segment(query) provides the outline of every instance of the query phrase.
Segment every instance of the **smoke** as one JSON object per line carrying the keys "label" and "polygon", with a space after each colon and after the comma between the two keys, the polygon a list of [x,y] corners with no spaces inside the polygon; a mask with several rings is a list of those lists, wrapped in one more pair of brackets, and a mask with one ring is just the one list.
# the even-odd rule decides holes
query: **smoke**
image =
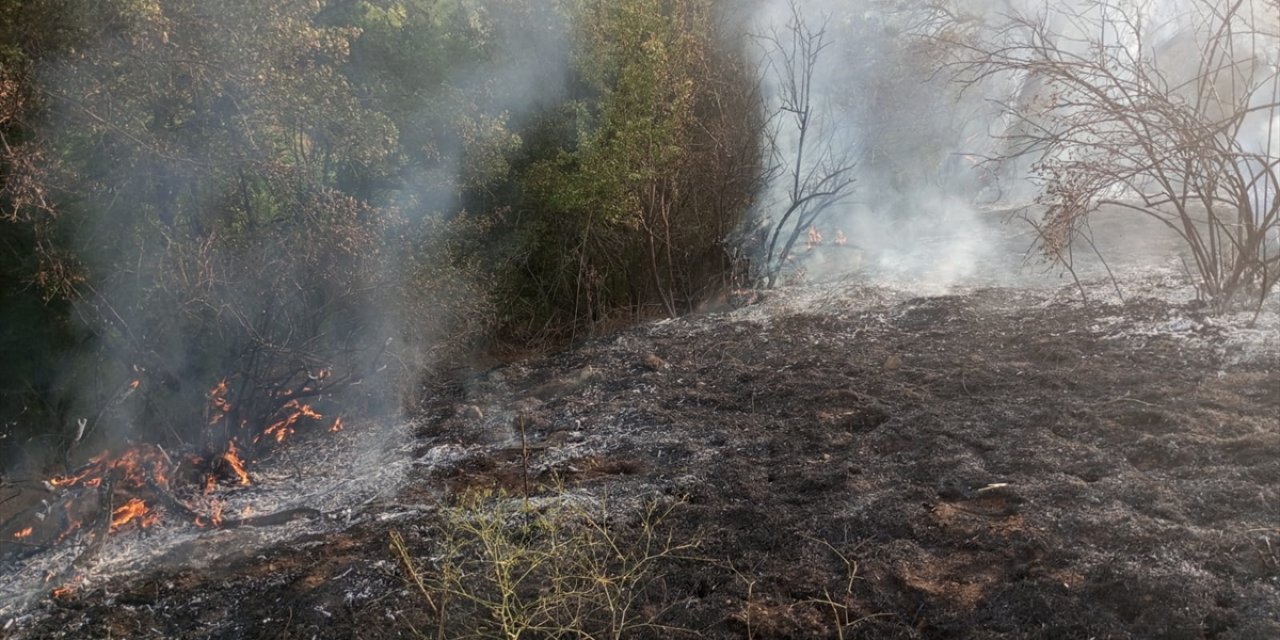
{"label": "smoke", "polygon": [[[406,252],[389,257],[383,269],[398,278],[413,300],[387,300],[376,309],[397,339],[396,366],[415,372],[428,370],[444,354],[483,330],[482,319],[494,311],[485,307],[493,288],[479,268],[451,266],[456,260],[450,243],[456,235],[474,232],[458,228],[471,222],[464,214],[471,207],[484,207],[493,203],[467,201],[467,195],[483,194],[510,176],[512,158],[520,154],[528,142],[526,133],[539,127],[541,116],[561,105],[569,94],[575,25],[564,4],[553,0],[504,1],[484,0],[457,3],[447,18],[464,41],[467,33],[486,45],[451,59],[448,68],[427,70],[445,74],[436,87],[418,94],[410,107],[415,121],[435,124],[429,132],[430,164],[407,167],[380,195],[380,203],[404,212],[411,221],[414,241],[405,246]],[[417,143],[403,139],[400,144],[410,147]]]}
{"label": "smoke", "polygon": [[[819,121],[806,143],[831,144],[857,160],[855,195],[826,213],[814,224],[824,237],[823,247],[798,248],[808,277],[819,279],[857,273],[938,292],[975,276],[986,253],[995,250],[990,241],[992,218],[978,211],[1007,197],[1014,176],[999,176],[981,160],[993,154],[989,132],[999,124],[986,111],[985,96],[962,93],[937,66],[940,52],[908,32],[926,8],[873,3],[851,3],[805,0],[798,9],[810,24],[824,24],[831,47],[824,51],[811,79]],[[753,19],[756,33],[784,33],[792,14],[790,2],[779,0],[764,5]],[[784,156],[795,153],[797,132],[783,119],[777,140]],[[837,230],[849,239],[842,248],[829,245]],[[765,209],[776,209],[786,193],[774,192]],[[766,90],[778,89],[771,75],[765,82]]]}
{"label": "smoke", "polygon": [[[65,236],[83,275],[69,339],[50,411],[64,430],[23,444],[29,465],[42,467],[44,455],[72,449],[89,455],[131,441],[171,438],[201,446],[218,443],[201,416],[209,388],[228,376],[234,393],[277,394],[323,376],[360,383],[318,398],[327,417],[400,408],[394,390],[411,390],[425,366],[482,326],[474,320],[487,295],[475,271],[454,263],[443,238],[465,203],[462,197],[504,177],[523,128],[566,94],[573,28],[552,0],[407,3],[398,8],[367,3],[263,3],[247,0],[195,3],[175,0],[137,6],[74,1],[63,18],[82,39],[64,54],[39,60],[37,80],[51,106],[35,137],[72,160],[56,178],[72,189]],[[247,398],[231,398],[253,420]]]}
{"label": "smoke", "polygon": [[[168,425],[166,417],[191,409],[248,351],[224,348],[237,339],[295,357],[314,373],[344,358],[360,377],[386,367],[409,380],[470,323],[468,303],[482,299],[484,286],[451,262],[441,238],[468,205],[466,198],[501,180],[541,113],[561,106],[571,88],[575,27],[563,3],[550,0],[405,3],[422,11],[394,11],[392,3],[278,3],[232,0],[204,3],[173,0],[153,4],[76,2],[67,23],[87,35],[61,58],[41,61],[38,78],[52,107],[36,136],[80,163],[74,220],[66,231],[88,276],[63,370],[57,415],[70,439],[130,440],[159,423],[180,434],[202,425]],[[794,250],[813,279],[856,273],[937,293],[964,284],[1017,283],[1042,268],[1021,266],[1031,229],[1008,219],[1037,195],[1028,159],[1000,164],[985,160],[1008,152],[1003,140],[1018,123],[997,107],[1002,102],[1034,116],[1049,98],[1039,77],[996,76],[965,88],[941,64],[948,52],[923,35],[989,36],[987,29],[1011,11],[1046,12],[1044,6],[1010,0],[979,2],[798,0],[809,23],[825,26],[828,42],[812,79],[815,139],[835,157],[857,159],[855,191],[815,223],[826,242]],[[1195,65],[1198,20],[1187,0],[1160,0],[1144,5],[1144,27],[1169,73]],[[1260,107],[1242,126],[1238,144],[1258,158],[1241,172],[1258,176],[1280,152],[1280,114]],[[785,34],[792,13],[787,0],[757,0],[734,6],[754,34]],[[1276,68],[1273,33],[1253,35],[1258,68]],[[787,192],[778,180],[761,201],[761,214],[776,216]],[[1274,184],[1259,183],[1250,194],[1258,211],[1276,202]],[[784,155],[799,143],[784,117],[776,139]],[[1257,3],[1254,24],[1276,25],[1275,7]],[[779,77],[766,73],[764,89],[777,99]],[[324,359],[297,355],[316,344],[325,344]],[[1069,44],[1071,21],[1050,13]],[[1259,107],[1276,97],[1255,94]],[[763,56],[758,38],[746,45]],[[839,230],[849,244],[833,246]]]}
{"label": "smoke", "polygon": [[[962,84],[944,64],[952,55],[939,41],[1008,37],[994,31],[1011,13],[1045,17],[1061,48],[1087,56],[1086,39],[1099,37],[1092,29],[1110,8],[1101,3],[1078,2],[1054,7],[1028,1],[949,2],[799,0],[799,9],[811,23],[826,20],[832,45],[817,68],[812,84],[825,120],[835,125],[819,135],[858,156],[856,195],[814,224],[824,237],[823,246],[797,250],[809,278],[857,277],[895,283],[928,292],[943,292],[957,285],[1024,284],[1037,281],[1046,270],[1042,262],[1025,259],[1034,239],[1034,230],[1016,215],[1020,210],[1035,218],[1039,189],[1031,155],[996,163],[989,159],[1010,154],[1008,143],[1021,127],[1046,126],[1040,115],[1058,106],[1042,78],[1008,73],[990,76],[977,83]],[[1135,57],[1155,56],[1174,87],[1180,76],[1193,76],[1201,61],[1206,4],[1188,0],[1159,0],[1130,6],[1139,23],[1143,50],[1134,31],[1111,25],[1106,39],[1124,43]],[[1268,162],[1273,166],[1280,144],[1275,108],[1252,113],[1240,133],[1239,146],[1260,158],[1243,172],[1259,175]],[[1237,51],[1252,51],[1259,73],[1275,73],[1276,26],[1269,35],[1250,32]],[[789,0],[771,0],[754,13],[755,33],[784,31],[791,13]],[[1278,24],[1273,6],[1255,3],[1240,19],[1254,31]],[[1263,212],[1276,195],[1265,180],[1254,187],[1255,210]],[[785,129],[778,139],[784,154],[795,152],[796,142]],[[762,206],[766,216],[777,210],[783,197],[776,193]],[[846,248],[830,246],[837,229],[850,239]],[[1256,107],[1274,97],[1255,94]]]}
{"label": "smoke", "polygon": [[509,169],[508,159],[523,143],[520,133],[532,126],[539,115],[559,105],[568,94],[574,23],[561,4],[551,0],[531,0],[527,2],[482,1],[457,3],[447,18],[460,33],[456,37],[472,37],[485,43],[483,48],[453,58],[442,72],[446,76],[434,90],[417,95],[417,121],[440,122],[442,112],[449,116],[432,131],[433,164],[420,172],[400,177],[390,188],[390,200],[418,215],[437,214],[451,215],[467,204],[461,200],[464,192],[501,179]]}

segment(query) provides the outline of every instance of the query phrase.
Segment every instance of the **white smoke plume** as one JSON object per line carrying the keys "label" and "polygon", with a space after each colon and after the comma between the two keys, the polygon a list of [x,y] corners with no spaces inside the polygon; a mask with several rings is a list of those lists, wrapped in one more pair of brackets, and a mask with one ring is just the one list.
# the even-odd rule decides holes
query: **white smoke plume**
{"label": "white smoke plume", "polygon": [[[832,45],[813,80],[825,117],[836,126],[824,133],[854,151],[859,160],[854,198],[815,224],[824,244],[811,249],[797,248],[809,278],[854,277],[901,283],[926,292],[943,292],[958,284],[1011,284],[1041,277],[1049,266],[1026,253],[1034,243],[1034,230],[1014,213],[1034,203],[1038,190],[1030,156],[997,164],[987,159],[1007,154],[1009,133],[1051,107],[1052,96],[1039,77],[997,75],[966,87],[944,63],[951,59],[940,39],[995,38],[995,28],[1013,14],[1043,17],[1060,38],[1056,44],[1068,50],[1098,33],[1084,33],[1111,9],[1103,3],[1079,1],[1061,4],[1011,0],[985,2],[796,0],[810,22],[826,22]],[[1152,56],[1173,85],[1181,75],[1192,76],[1200,63],[1208,3],[1198,0],[1153,0],[1126,3],[1129,14],[1139,21],[1125,29],[1113,24],[1103,38],[1124,42],[1136,56]],[[1253,1],[1240,16],[1251,36],[1237,45],[1242,59],[1251,56],[1260,73],[1274,73],[1280,51],[1276,6]],[[1238,141],[1243,148],[1273,162],[1280,150],[1280,113],[1274,107],[1251,113]],[[752,21],[757,34],[786,29],[792,0],[771,0],[759,8]],[[1255,188],[1255,207],[1261,210],[1276,198],[1272,187],[1265,183]],[[837,231],[849,240],[845,248],[830,246]],[[778,140],[784,150],[795,149],[785,130]],[[764,204],[764,217],[777,208],[777,196]],[[1007,106],[1014,106],[1023,116],[1010,119]],[[1276,101],[1269,95],[1256,95],[1257,102]],[[1267,161],[1244,170],[1259,173]]]}

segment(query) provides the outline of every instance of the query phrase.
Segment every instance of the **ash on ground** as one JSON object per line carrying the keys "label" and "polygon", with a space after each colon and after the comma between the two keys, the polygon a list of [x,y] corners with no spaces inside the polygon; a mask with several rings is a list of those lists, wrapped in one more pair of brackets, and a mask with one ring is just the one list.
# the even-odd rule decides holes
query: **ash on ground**
{"label": "ash on ground", "polygon": [[[247,518],[303,508],[320,512],[320,518],[299,518],[271,526],[216,529],[203,528],[167,513],[160,505],[160,521],[146,528],[127,526],[111,534],[82,570],[72,566],[92,538],[83,531],[38,553],[8,559],[0,565],[6,579],[0,585],[0,618],[13,626],[31,615],[23,610],[55,589],[68,588],[72,593],[118,578],[175,568],[197,570],[257,554],[264,549],[290,541],[343,528],[365,516],[370,507],[397,496],[409,467],[412,425],[371,425],[350,427],[338,433],[303,435],[299,441],[255,462],[250,469],[254,484],[243,487],[220,487],[211,498],[218,501],[227,517]],[[49,582],[51,575],[73,580],[65,584]],[[55,499],[52,491],[46,501]]]}

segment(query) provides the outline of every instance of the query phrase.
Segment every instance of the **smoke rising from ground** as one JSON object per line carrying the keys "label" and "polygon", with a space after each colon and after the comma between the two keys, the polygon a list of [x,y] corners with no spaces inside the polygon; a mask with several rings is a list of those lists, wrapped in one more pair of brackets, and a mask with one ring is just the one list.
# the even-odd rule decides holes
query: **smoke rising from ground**
{"label": "smoke rising from ground", "polygon": [[[983,3],[915,2],[846,2],[802,0],[799,8],[811,23],[827,20],[827,36],[834,43],[815,73],[814,84],[825,119],[836,126],[822,133],[856,153],[858,161],[856,193],[848,202],[825,214],[816,225],[825,242],[802,259],[810,278],[838,277],[855,271],[878,280],[901,283],[924,291],[941,292],[959,283],[1007,284],[1026,281],[1052,269],[1032,253],[1026,262],[1022,258],[1035,241],[1033,229],[1013,213],[1035,201],[1040,185],[1033,169],[1034,154],[992,162],[1011,153],[1010,140],[1029,126],[1049,126],[1041,115],[1054,107],[1054,93],[1039,76],[999,73],[970,86],[958,83],[954,69],[944,66],[956,53],[942,42],[1026,36],[996,29],[1012,14],[1042,16],[1064,50],[1084,55],[1098,18],[1116,19],[1107,8],[1087,1],[1058,6],[1012,1]],[[1207,5],[1187,0],[1135,3],[1129,16],[1136,17],[1143,48],[1133,30],[1112,26],[1107,38],[1123,42],[1136,57],[1154,57],[1172,86],[1187,85],[1201,63]],[[1237,51],[1251,51],[1260,76],[1275,72],[1278,25],[1275,7],[1253,2],[1241,19],[1262,32],[1240,40]],[[1247,150],[1274,159],[1280,146],[1280,115],[1273,109],[1251,113],[1238,143]],[[791,14],[788,0],[776,0],[761,7],[753,19],[757,34],[785,29]],[[1275,195],[1266,181],[1255,188],[1255,208],[1263,211]],[[839,249],[828,245],[838,229],[856,249]],[[784,130],[778,141],[786,154],[794,152],[795,142]],[[1273,98],[1265,90],[1254,97],[1257,104]],[[763,215],[777,209],[777,193]]]}
{"label": "smoke rising from ground", "polygon": [[213,3],[69,3],[61,20],[82,30],[73,52],[39,60],[34,80],[46,88],[47,118],[34,127],[41,143],[67,153],[67,184],[89,184],[66,206],[67,236],[81,281],[71,328],[76,344],[61,364],[52,411],[64,429],[5,452],[6,463],[42,468],[45,452],[89,452],[156,437],[156,431],[202,447],[209,436],[200,416],[210,388],[226,376],[234,393],[282,393],[286,376],[356,380],[342,397],[321,394],[327,416],[396,408],[421,371],[462,334],[476,330],[468,315],[485,301],[486,287],[453,264],[438,237],[465,203],[461,196],[505,175],[509,158],[530,118],[562,100],[568,83],[572,24],[554,2],[358,3],[264,5],[256,1],[226,0]]}
{"label": "smoke rising from ground", "polygon": [[[583,108],[545,135],[579,139],[541,147],[549,156],[583,140],[598,115],[581,106],[608,90],[576,75],[578,32],[568,5],[548,0],[419,3],[71,2],[66,21],[89,34],[61,55],[39,61],[51,117],[36,130],[63,158],[81,163],[67,228],[91,293],[77,301],[72,342],[52,411],[81,449],[80,439],[109,435],[119,443],[179,412],[198,412],[207,390],[223,376],[234,375],[257,350],[280,356],[311,375],[345,361],[357,380],[385,370],[411,380],[468,322],[469,303],[484,298],[489,283],[471,281],[451,260],[442,231],[471,206],[501,208],[505,195],[474,202],[508,174],[547,110]],[[1022,254],[1035,243],[1031,228],[1010,216],[1039,193],[1030,157],[991,162],[1010,153],[1010,138],[1053,104],[1042,77],[1000,73],[966,88],[941,64],[953,57],[943,40],[992,39],[993,26],[1013,11],[1045,16],[1067,51],[1084,31],[1069,18],[1071,9],[1089,4],[801,0],[800,10],[813,25],[824,24],[829,46],[814,69],[816,147],[857,160],[855,189],[814,224],[823,243],[806,252],[803,239],[794,249],[809,278],[835,277],[852,272],[935,293],[959,284],[1018,282],[1047,268],[1035,260],[1022,266]],[[1191,0],[1164,0],[1143,5],[1148,51],[1175,85],[1180,71],[1194,68],[1206,20]],[[1265,160],[1280,152],[1280,121],[1257,93],[1238,146]],[[1251,2],[1245,18],[1268,33],[1249,34],[1239,49],[1255,52],[1251,69],[1275,70],[1276,6]],[[756,34],[784,34],[792,13],[786,0],[719,7]],[[786,186],[777,180],[760,200],[759,215],[776,217]],[[1251,189],[1255,211],[1275,201],[1274,180]],[[784,117],[775,132],[783,156],[799,142]],[[1133,34],[1117,28],[1109,36],[1138,52]],[[765,91],[777,95],[777,76],[761,69]],[[530,280],[579,277],[570,267]],[[1242,173],[1260,175],[1266,162],[1242,162]],[[760,59],[761,39],[740,43]],[[355,403],[394,403],[393,393]]]}

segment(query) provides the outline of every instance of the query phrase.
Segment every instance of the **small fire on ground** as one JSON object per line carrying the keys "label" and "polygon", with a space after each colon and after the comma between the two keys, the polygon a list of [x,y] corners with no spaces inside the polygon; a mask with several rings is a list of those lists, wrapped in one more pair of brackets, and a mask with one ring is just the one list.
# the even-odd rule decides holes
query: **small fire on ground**
{"label": "small fire on ground", "polygon": [[[220,380],[207,394],[207,442],[223,442],[214,454],[173,456],[158,444],[136,444],[119,451],[103,451],[75,470],[47,478],[46,485],[57,497],[34,515],[21,513],[10,522],[0,521],[0,540],[7,539],[29,554],[68,543],[81,549],[69,572],[48,574],[45,579],[54,598],[69,597],[83,576],[80,572],[101,548],[107,536],[127,529],[140,530],[156,526],[169,516],[202,528],[223,528],[243,526],[263,526],[279,522],[283,516],[311,515],[312,509],[301,508],[256,517],[248,506],[236,518],[224,515],[226,501],[216,496],[222,486],[245,487],[255,484],[250,469],[254,459],[293,436],[305,425],[316,424],[317,431],[336,432],[343,430],[341,417],[324,426],[321,414],[299,397],[320,395],[319,383],[328,377],[327,370],[298,388],[276,392],[277,408],[266,412],[265,428],[254,431],[250,420],[236,411],[227,379]],[[127,394],[141,387],[140,379],[128,384]]]}
{"label": "small fire on ground", "polygon": [[[814,226],[810,226],[807,231],[806,238],[805,247],[807,251],[823,245],[824,241],[824,236],[822,232]],[[848,246],[848,239],[841,229],[834,230],[833,243],[836,246]]]}

